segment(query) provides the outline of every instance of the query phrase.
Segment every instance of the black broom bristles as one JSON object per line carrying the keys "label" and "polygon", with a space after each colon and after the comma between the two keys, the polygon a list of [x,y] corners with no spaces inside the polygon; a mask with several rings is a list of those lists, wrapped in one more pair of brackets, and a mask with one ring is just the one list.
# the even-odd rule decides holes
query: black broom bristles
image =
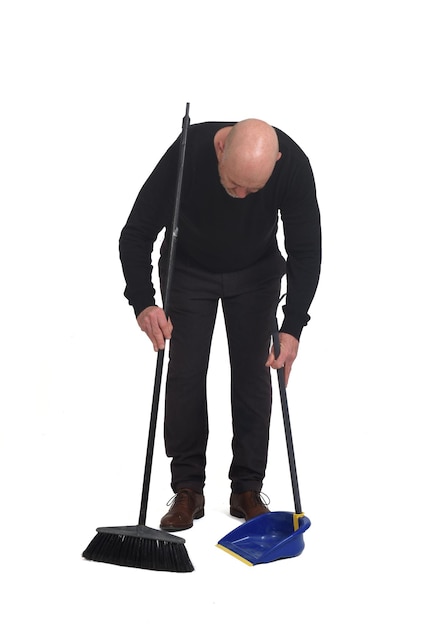
{"label": "black broom bristles", "polygon": [[184,544],[184,539],[165,532],[139,525],[133,526],[102,528],[97,528],[97,534],[86,548],[82,555],[85,559],[95,561],[130,567],[160,571],[181,572],[192,572],[194,568],[191,562]]}

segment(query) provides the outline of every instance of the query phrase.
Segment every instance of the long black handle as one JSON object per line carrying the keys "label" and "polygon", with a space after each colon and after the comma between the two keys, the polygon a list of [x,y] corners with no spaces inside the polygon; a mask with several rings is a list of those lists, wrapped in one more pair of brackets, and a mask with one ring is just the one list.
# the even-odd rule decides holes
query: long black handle
{"label": "long black handle", "polygon": [[[278,380],[281,402],[284,424],[287,448],[292,486],[295,507],[295,511],[298,515],[302,513],[297,473],[295,459],[292,435],[286,390],[284,376],[284,367],[277,369]],[[278,358],[280,351],[279,335],[277,331],[273,335],[273,342],[275,358]]]}
{"label": "long black handle", "polygon": [[178,171],[176,191],[172,227],[172,234],[168,264],[167,277],[164,299],[164,310],[167,315],[168,312],[169,301],[170,295],[170,288],[173,274],[177,240],[178,236],[178,227],[181,195],[185,157],[188,130],[190,122],[189,113],[190,104],[187,102],[185,115],[183,119],[183,127],[180,142],[178,167]]}
{"label": "long black handle", "polygon": [[[154,445],[162,377],[165,350],[159,350],[157,358],[151,412],[146,455],[142,493],[139,520],[139,525],[145,525],[150,484]],[[164,297],[164,310],[166,314],[168,313],[169,301],[178,233],[178,223],[185,156],[188,130],[190,122],[189,113],[190,104],[187,102],[185,115],[183,119],[182,130],[180,143],[176,191],[172,227],[172,233],[167,272],[167,279]]]}

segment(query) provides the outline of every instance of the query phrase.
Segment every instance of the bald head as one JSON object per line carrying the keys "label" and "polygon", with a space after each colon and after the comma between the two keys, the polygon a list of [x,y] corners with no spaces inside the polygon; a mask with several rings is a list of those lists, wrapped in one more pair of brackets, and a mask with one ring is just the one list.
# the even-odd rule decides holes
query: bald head
{"label": "bald head", "polygon": [[228,193],[233,197],[244,198],[250,193],[258,191],[264,187],[272,173],[276,162],[281,156],[279,150],[278,139],[275,129],[267,123],[257,119],[245,119],[234,126],[221,129],[215,137],[215,145],[218,161],[218,166],[221,182]]}

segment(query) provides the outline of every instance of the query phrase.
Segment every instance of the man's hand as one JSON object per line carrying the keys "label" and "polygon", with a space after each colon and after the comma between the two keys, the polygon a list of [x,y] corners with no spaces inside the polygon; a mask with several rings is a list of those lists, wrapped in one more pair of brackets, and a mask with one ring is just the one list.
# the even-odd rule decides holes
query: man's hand
{"label": "man's hand", "polygon": [[170,339],[172,334],[173,327],[170,319],[167,319],[164,310],[156,306],[150,306],[140,312],[137,318],[138,324],[143,332],[145,332],[151,341],[156,352],[165,348],[165,340]]}
{"label": "man's hand", "polygon": [[265,365],[274,369],[278,369],[284,366],[285,384],[287,386],[292,365],[298,353],[299,341],[292,335],[285,333],[279,333],[280,351],[278,359],[275,359],[273,346]]}

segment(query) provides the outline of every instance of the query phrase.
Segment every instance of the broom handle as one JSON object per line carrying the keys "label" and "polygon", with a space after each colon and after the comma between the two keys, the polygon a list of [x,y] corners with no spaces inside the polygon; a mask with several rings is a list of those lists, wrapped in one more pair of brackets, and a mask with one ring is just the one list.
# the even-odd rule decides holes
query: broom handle
{"label": "broom handle", "polygon": [[[296,514],[301,514],[302,512],[299,489],[296,466],[291,428],[285,383],[284,378],[284,367],[280,367],[277,371],[282,410],[283,415],[285,432],[290,471],[294,500]],[[273,342],[275,358],[278,358],[280,351],[280,341],[278,331],[273,334]]]}
{"label": "broom handle", "polygon": [[[165,350],[159,350],[157,357],[151,412],[143,484],[139,520],[139,525],[145,525],[147,512],[147,507],[151,475],[152,463],[158,411]],[[189,112],[190,104],[187,102],[185,115],[183,119],[182,130],[179,153],[178,170],[176,191],[172,227],[172,235],[168,262],[167,279],[164,297],[164,309],[166,316],[168,312],[170,293],[178,234],[178,224],[182,184],[188,128],[190,123]]]}

